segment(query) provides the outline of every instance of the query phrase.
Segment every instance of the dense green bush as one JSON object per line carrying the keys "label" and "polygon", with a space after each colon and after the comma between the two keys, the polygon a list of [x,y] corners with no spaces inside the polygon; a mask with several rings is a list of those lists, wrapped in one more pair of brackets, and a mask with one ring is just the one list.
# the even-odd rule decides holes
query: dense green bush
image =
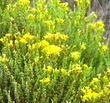
{"label": "dense green bush", "polygon": [[90,5],[90,0],[77,0],[77,7],[73,12],[69,7],[67,3],[62,3],[58,0],[53,0],[49,2],[45,2],[45,0],[38,0],[34,9],[32,6],[31,8],[29,0],[18,0],[15,2],[10,3],[1,9],[2,14],[0,14],[1,19],[0,24],[0,32],[2,36],[0,39],[0,103],[109,103],[109,95],[110,63],[110,53],[109,48],[105,44],[105,40],[103,37],[104,31],[104,25],[102,21],[94,22],[97,16],[94,12],[87,16],[86,15],[86,11]]}

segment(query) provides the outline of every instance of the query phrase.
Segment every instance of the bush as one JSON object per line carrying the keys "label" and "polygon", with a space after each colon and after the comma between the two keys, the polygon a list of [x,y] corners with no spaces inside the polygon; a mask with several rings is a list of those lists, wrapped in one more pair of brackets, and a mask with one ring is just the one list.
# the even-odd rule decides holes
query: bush
{"label": "bush", "polygon": [[102,21],[94,22],[97,17],[95,13],[92,13],[88,16],[86,16],[86,11],[90,5],[90,0],[81,0],[77,1],[77,7],[73,12],[69,7],[67,3],[62,3],[58,0],[54,0],[50,2],[46,2],[42,0],[38,0],[36,4],[35,8],[31,8],[29,0],[19,0],[14,3],[8,4],[5,9],[2,9],[1,19],[0,26],[1,26],[0,31],[2,35],[0,42],[0,89],[0,103],[14,103],[12,102],[20,103],[74,103],[109,103],[109,76],[110,57],[110,53],[109,48],[105,45],[103,35],[105,31],[104,29],[104,25]]}

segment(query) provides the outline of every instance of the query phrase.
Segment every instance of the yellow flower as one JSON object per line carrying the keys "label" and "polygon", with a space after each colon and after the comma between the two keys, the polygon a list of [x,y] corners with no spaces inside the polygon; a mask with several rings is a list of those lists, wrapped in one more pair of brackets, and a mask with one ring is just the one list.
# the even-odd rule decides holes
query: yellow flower
{"label": "yellow flower", "polygon": [[36,38],[35,36],[34,36],[29,33],[28,33],[24,35],[23,36],[22,38],[24,39],[28,42],[30,42]]}
{"label": "yellow flower", "polygon": [[108,79],[107,75],[104,75],[102,78],[103,83],[108,84],[109,83],[109,79]]}
{"label": "yellow flower", "polygon": [[71,53],[71,57],[72,57],[74,61],[78,61],[80,58],[80,54],[81,56],[80,52],[76,51]]}
{"label": "yellow flower", "polygon": [[57,32],[58,33],[54,34],[49,33],[45,36],[44,37],[45,39],[51,42],[66,41],[69,39],[69,36],[64,34],[61,34]]}
{"label": "yellow flower", "polygon": [[66,69],[62,68],[61,70],[61,74],[64,78],[65,77],[69,76],[69,74]]}
{"label": "yellow flower", "polygon": [[59,5],[62,9],[63,7],[63,9],[65,12],[69,11],[69,7],[68,2],[64,2],[66,3],[59,3]]}
{"label": "yellow flower", "polygon": [[4,44],[5,40],[4,42],[4,38],[0,38],[0,44]]}
{"label": "yellow flower", "polygon": [[101,81],[97,78],[93,78],[93,79],[90,84],[92,85],[97,84],[101,83],[99,82]]}
{"label": "yellow flower", "polygon": [[55,23],[53,21],[49,20],[45,21],[44,22],[48,28],[50,30],[55,28]]}
{"label": "yellow flower", "polygon": [[98,26],[99,29],[103,29],[105,27],[104,22],[100,21],[99,21],[95,23],[96,29]]}
{"label": "yellow flower", "polygon": [[91,3],[90,0],[75,0],[75,2],[76,2],[78,7],[80,7],[84,6],[85,3],[87,8],[89,6],[90,6]]}
{"label": "yellow flower", "polygon": [[43,52],[48,56],[59,56],[62,50],[61,48],[55,45],[50,45],[46,47],[43,49]]}
{"label": "yellow flower", "polygon": [[56,22],[61,25],[62,24],[64,23],[64,19],[58,18],[56,18]]}
{"label": "yellow flower", "polygon": [[109,76],[110,78],[110,68],[107,68],[107,73],[106,71],[107,76]]}
{"label": "yellow flower", "polygon": [[19,0],[18,2],[20,5],[25,6],[26,4],[26,6],[30,5],[30,0]]}
{"label": "yellow flower", "polygon": [[82,66],[83,74],[86,75],[90,73],[91,68],[92,69],[91,65],[90,68],[87,64],[83,64]]}
{"label": "yellow flower", "polygon": [[7,45],[11,48],[13,48],[14,45],[12,40],[11,39]]}
{"label": "yellow flower", "polygon": [[6,63],[10,60],[6,57],[6,54],[2,54],[4,55],[0,56],[0,62],[2,63]]}
{"label": "yellow flower", "polygon": [[48,46],[49,46],[49,42],[45,40],[41,40],[38,45],[40,49],[41,48],[44,48]]}
{"label": "yellow flower", "polygon": [[45,78],[39,81],[44,85],[47,86],[48,84],[49,86],[51,82],[50,77],[46,77],[48,78]]}
{"label": "yellow flower", "polygon": [[107,45],[102,45],[100,49],[100,52],[103,54],[107,53],[108,49],[109,49]]}
{"label": "yellow flower", "polygon": [[44,70],[49,74],[51,74],[53,71],[54,70],[52,66],[47,66],[47,68],[44,67]]}
{"label": "yellow flower", "polygon": [[60,38],[62,41],[67,41],[69,38],[69,36],[67,35],[62,34],[61,33]]}
{"label": "yellow flower", "polygon": [[83,64],[83,68],[86,69],[88,69],[89,68],[87,64]]}
{"label": "yellow flower", "polygon": [[22,44],[27,44],[27,42],[24,38],[20,38],[19,42]]}
{"label": "yellow flower", "polygon": [[90,22],[89,27],[93,30],[98,31],[96,30],[103,32],[105,31],[105,26],[103,22],[101,21],[97,21],[99,22],[91,23]]}
{"label": "yellow flower", "polygon": [[82,101],[85,102],[90,102],[88,101],[94,102],[101,97],[101,93],[98,93],[94,91],[88,87],[86,87],[83,89],[82,90],[84,94],[82,97]]}
{"label": "yellow flower", "polygon": [[77,64],[73,66],[73,72],[78,76],[82,73],[82,69],[80,65],[78,64]]}
{"label": "yellow flower", "polygon": [[29,50],[34,51],[38,49],[38,44],[36,42],[35,44],[29,45],[28,46]]}

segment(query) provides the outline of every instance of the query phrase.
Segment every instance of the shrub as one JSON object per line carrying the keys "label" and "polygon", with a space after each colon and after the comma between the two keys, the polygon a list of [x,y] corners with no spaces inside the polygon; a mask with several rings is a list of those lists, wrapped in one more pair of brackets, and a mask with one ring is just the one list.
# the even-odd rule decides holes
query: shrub
{"label": "shrub", "polygon": [[19,103],[69,103],[105,103],[103,102],[109,103],[109,92],[107,93],[109,89],[109,71],[110,53],[109,49],[105,43],[104,45],[104,40],[103,35],[105,31],[104,29],[104,25],[102,21],[94,22],[97,17],[95,13],[92,13],[88,16],[86,16],[86,11],[90,5],[90,0],[81,0],[77,1],[78,7],[73,11],[69,8],[67,3],[62,3],[58,0],[54,0],[50,2],[46,2],[42,0],[38,0],[36,4],[35,8],[31,8],[29,0],[19,0],[14,3],[8,4],[1,15],[2,19],[0,23],[1,28],[0,29],[2,36],[0,39],[0,75],[0,103],[10,103],[14,102]]}

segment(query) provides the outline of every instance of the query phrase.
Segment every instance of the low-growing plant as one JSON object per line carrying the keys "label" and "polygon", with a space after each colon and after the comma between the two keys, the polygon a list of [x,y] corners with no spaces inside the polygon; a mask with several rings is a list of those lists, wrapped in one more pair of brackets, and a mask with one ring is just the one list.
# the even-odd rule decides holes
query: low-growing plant
{"label": "low-growing plant", "polygon": [[67,3],[62,3],[58,0],[55,0],[48,2],[44,0],[37,0],[35,8],[32,7],[29,0],[18,0],[5,6],[7,7],[2,10],[0,26],[1,26],[0,31],[2,36],[0,39],[0,102],[3,103],[109,103],[109,82],[110,52],[108,47],[105,43],[105,39],[102,37],[105,31],[104,26],[104,22],[100,21],[95,22],[97,16],[94,12],[87,16],[86,10],[90,7],[90,0],[77,0],[77,7],[72,11],[69,7]]}

